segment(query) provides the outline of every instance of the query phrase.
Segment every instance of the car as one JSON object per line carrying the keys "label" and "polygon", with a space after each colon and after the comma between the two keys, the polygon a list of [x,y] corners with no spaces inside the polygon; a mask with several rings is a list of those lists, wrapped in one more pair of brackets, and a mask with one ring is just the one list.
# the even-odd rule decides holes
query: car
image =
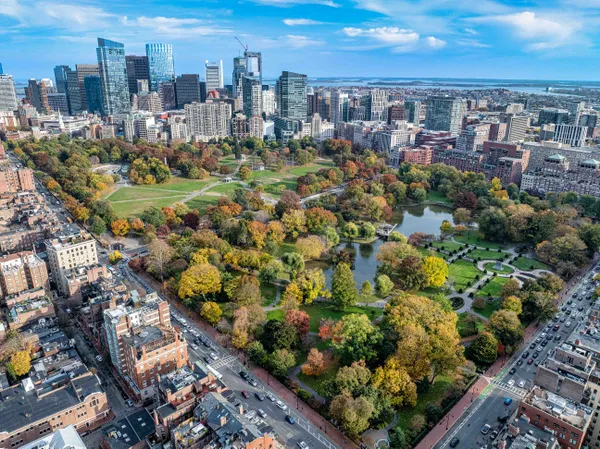
{"label": "car", "polygon": [[250,377],[249,377],[246,379],[249,384],[255,387],[257,387],[258,384],[256,380]]}
{"label": "car", "polygon": [[567,309],[566,313],[565,311],[566,315],[571,315],[572,312],[570,308],[568,311]]}
{"label": "car", "polygon": [[265,412],[261,409],[260,410],[259,408],[258,413],[262,418],[267,418],[267,413]]}
{"label": "car", "polygon": [[281,400],[277,400],[276,403],[277,407],[285,411],[286,409],[287,411],[287,407]]}
{"label": "car", "polygon": [[513,379],[511,379],[507,382],[508,386],[513,386],[515,384],[515,380]]}
{"label": "car", "polygon": [[530,358],[529,360],[528,358],[527,364],[530,365],[532,364],[534,360],[532,359],[534,358]]}
{"label": "car", "polygon": [[241,392],[242,396],[243,396],[247,399],[249,399],[250,396],[246,390],[242,390]]}
{"label": "car", "polygon": [[132,400],[131,399],[127,399],[125,402],[128,407],[132,407],[134,404]]}
{"label": "car", "polygon": [[537,337],[539,338],[536,338],[535,342],[538,343],[543,339],[541,337]]}
{"label": "car", "polygon": [[545,347],[548,343],[549,342],[545,340],[545,342],[544,340],[541,344],[541,346]]}
{"label": "car", "polygon": [[103,360],[102,356],[100,355],[96,355],[96,357],[95,357],[98,362],[102,362]]}
{"label": "car", "polygon": [[271,402],[275,402],[276,400],[275,396],[270,393],[267,393],[267,397]]}
{"label": "car", "polygon": [[518,384],[518,385],[520,388],[524,388],[526,383],[526,381],[525,380],[521,380]]}
{"label": "car", "polygon": [[532,356],[533,359],[535,359],[539,356],[539,352],[535,352]]}
{"label": "car", "polygon": [[286,415],[285,418],[285,419],[288,423],[293,424],[295,423],[295,419],[290,415]]}
{"label": "car", "polygon": [[536,367],[540,365],[541,361],[540,363],[540,360],[536,360],[534,363],[534,367],[535,365]]}
{"label": "car", "polygon": [[510,375],[514,374],[516,372],[516,368],[514,367],[510,369],[509,372]]}
{"label": "car", "polygon": [[508,406],[509,405],[512,403],[512,398],[508,397],[506,397],[504,401],[504,404]]}
{"label": "car", "polygon": [[564,316],[563,315],[560,319],[560,322],[563,323],[566,321],[566,317]]}
{"label": "car", "polygon": [[571,323],[572,325],[571,321],[567,321],[565,324],[565,327],[569,328],[570,326],[571,328]]}
{"label": "car", "polygon": [[458,438],[453,438],[449,444],[450,447],[453,448],[457,447],[460,441]]}
{"label": "car", "polygon": [[261,393],[257,392],[256,391],[255,396],[259,401],[263,401],[265,400],[265,396]]}
{"label": "car", "polygon": [[239,373],[240,377],[241,377],[245,380],[247,380],[249,376],[248,372],[247,372],[243,370],[242,369]]}
{"label": "car", "polygon": [[522,356],[523,359],[527,358],[529,355],[529,351],[527,351],[523,353]]}
{"label": "car", "polygon": [[500,415],[498,416],[497,420],[502,423],[506,422],[510,416],[510,412],[509,411],[505,411]]}
{"label": "car", "polygon": [[523,364],[523,360],[519,359],[517,362],[517,365],[520,366]]}
{"label": "car", "polygon": [[553,336],[551,335],[547,335],[546,340],[548,340],[548,341],[552,340]]}
{"label": "car", "polygon": [[[572,300],[569,300],[568,299],[567,304],[570,305],[572,304]],[[576,292],[574,295],[573,293],[573,297],[576,298],[577,296]]]}
{"label": "car", "polygon": [[485,435],[487,435],[489,432],[491,428],[492,427],[488,424],[485,424],[481,429],[481,433]]}
{"label": "car", "polygon": [[304,441],[300,441],[296,444],[302,449],[309,449],[309,447]]}
{"label": "car", "polygon": [[203,360],[208,364],[212,363],[213,360],[209,357],[207,356],[203,356]]}
{"label": "car", "polygon": [[560,317],[558,316],[560,315],[557,315],[553,317],[553,321],[556,322],[558,321]]}
{"label": "car", "polygon": [[556,335],[554,338],[554,340],[558,342],[559,341],[561,340],[561,336],[560,335]]}
{"label": "car", "polygon": [[493,440],[497,437],[499,433],[498,430],[494,429],[491,434],[490,437]]}
{"label": "car", "polygon": [[584,308],[585,307],[581,306],[579,308],[578,306],[578,311],[582,312],[584,309]]}
{"label": "car", "polygon": [[245,417],[250,420],[256,417],[257,414],[256,411],[252,410],[250,410],[245,413]]}
{"label": "car", "polygon": [[194,344],[190,344],[190,347],[194,350],[198,350],[198,346],[197,346]]}
{"label": "car", "polygon": [[536,343],[535,342],[533,343],[529,346],[531,348],[529,349],[534,349],[536,347]]}
{"label": "car", "polygon": [[560,328],[560,324],[555,324],[553,328],[553,331],[557,332]]}
{"label": "car", "polygon": [[213,352],[212,351],[209,355],[211,359],[215,360],[215,361],[219,359],[219,356]]}

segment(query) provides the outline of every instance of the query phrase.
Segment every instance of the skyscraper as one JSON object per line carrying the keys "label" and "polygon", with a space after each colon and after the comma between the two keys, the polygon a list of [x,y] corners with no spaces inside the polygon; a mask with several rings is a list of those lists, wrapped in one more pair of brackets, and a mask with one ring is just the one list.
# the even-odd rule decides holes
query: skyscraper
{"label": "skyscraper", "polygon": [[258,78],[262,86],[262,56],[260,52],[253,52],[245,51],[244,56],[246,60],[246,75],[253,77]]}
{"label": "skyscraper", "polygon": [[417,100],[406,100],[404,106],[405,116],[405,120],[418,126],[420,122],[420,116],[421,102]]}
{"label": "skyscraper", "polygon": [[234,98],[242,97],[242,77],[245,76],[257,78],[262,86],[262,56],[260,52],[250,52],[246,50],[243,57],[235,57],[233,63],[234,67],[232,76],[233,94]]}
{"label": "skyscraper", "polygon": [[205,141],[211,138],[225,137],[230,135],[231,127],[231,106],[226,103],[215,103],[211,102],[203,103],[194,103],[185,106],[186,120],[190,134],[196,139]]}
{"label": "skyscraper", "polygon": [[87,111],[91,113],[96,113],[102,115],[104,112],[103,104],[102,87],[101,81],[99,76],[90,75],[84,78],[84,86],[87,103]]}
{"label": "skyscraper", "polygon": [[13,78],[11,75],[6,75],[0,74],[0,111],[14,111],[17,107],[17,100],[15,86]]}
{"label": "skyscraper", "polygon": [[80,89],[81,105],[83,110],[88,110],[88,106],[86,96],[86,91],[85,87],[84,80],[87,76],[93,76],[100,77],[98,64],[76,64],[76,70]]}
{"label": "skyscraper", "polygon": [[69,66],[61,65],[54,68],[55,80],[56,87],[58,93],[67,93],[67,89],[66,85],[67,81],[67,70],[70,70]]}
{"label": "skyscraper", "polygon": [[331,122],[335,124],[347,121],[348,117],[348,95],[339,91],[335,91],[331,93]]}
{"label": "skyscraper", "polygon": [[185,105],[195,102],[201,102],[201,96],[199,74],[182,74],[176,78],[175,85],[176,90],[177,106],[178,109],[183,109]]}
{"label": "skyscraper", "polygon": [[84,110],[82,103],[82,98],[78,74],[77,72],[68,67],[67,67],[65,72],[66,76],[66,84],[65,82],[67,101],[70,115],[78,114]]}
{"label": "skyscraper", "polygon": [[111,115],[121,113],[126,113],[130,111],[130,104],[124,45],[120,43],[101,38],[98,38],[98,44],[97,53],[103,96],[104,114]]}
{"label": "skyscraper", "polygon": [[506,118],[506,130],[505,141],[513,143],[514,142],[523,142],[526,136],[526,131],[529,125],[529,117],[522,115],[509,114]]}
{"label": "skyscraper", "polygon": [[306,120],[307,116],[307,76],[293,72],[283,71],[279,79],[278,84],[279,88],[278,93],[278,100],[279,116],[282,117],[297,120]]}
{"label": "skyscraper", "polygon": [[175,77],[174,63],[171,44],[146,44],[146,55],[148,59],[148,65],[150,78],[150,89],[153,91],[158,91],[159,83],[174,81]]}
{"label": "skyscraper", "polygon": [[168,111],[173,110],[177,108],[176,93],[176,82],[171,82],[169,83],[162,83],[159,87],[159,94],[160,98],[163,108],[163,110]]}
{"label": "skyscraper", "polygon": [[257,78],[248,76],[242,76],[243,109],[244,113],[248,118],[255,116],[260,116],[262,113],[262,86]]}
{"label": "skyscraper", "polygon": [[1,62],[0,65],[0,75],[3,75],[3,68]]}
{"label": "skyscraper", "polygon": [[147,80],[149,83],[150,76],[149,71],[148,56],[126,55],[126,65],[128,81],[130,95],[139,93],[138,88],[138,80]]}
{"label": "skyscraper", "polygon": [[50,107],[48,101],[48,93],[46,83],[43,81],[38,81],[34,78],[31,78],[28,83],[26,90],[26,94],[27,98],[31,104],[35,107],[38,112],[49,111]]}
{"label": "skyscraper", "polygon": [[209,62],[207,59],[205,62],[205,72],[206,88],[208,92],[219,89],[224,88],[223,73],[222,59],[217,62]]}
{"label": "skyscraper", "polygon": [[386,91],[378,89],[372,89],[368,97],[368,115],[370,116],[369,120],[374,121],[383,121],[387,120],[386,114],[387,112],[387,96]]}
{"label": "skyscraper", "polygon": [[427,106],[425,124],[425,129],[437,131],[450,131],[453,135],[458,135],[460,131],[463,117],[466,110],[465,103],[459,98],[440,96],[432,96],[427,98]]}
{"label": "skyscraper", "polygon": [[233,65],[232,84],[233,97],[236,98],[240,97],[242,94],[242,78],[246,73],[246,57],[235,57],[233,61]]}

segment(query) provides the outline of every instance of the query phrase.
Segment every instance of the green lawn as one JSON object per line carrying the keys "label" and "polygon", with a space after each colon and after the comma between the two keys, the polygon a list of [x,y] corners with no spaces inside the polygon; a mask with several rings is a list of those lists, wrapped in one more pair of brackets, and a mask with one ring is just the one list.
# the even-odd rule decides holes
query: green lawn
{"label": "green lawn", "polygon": [[519,269],[524,271],[528,271],[532,269],[536,269],[551,270],[549,266],[544,263],[537,260],[525,257],[519,257],[511,264]]}
{"label": "green lawn", "polygon": [[140,200],[150,199],[154,198],[171,197],[171,196],[176,197],[183,194],[180,193],[162,190],[151,190],[136,186],[131,187],[122,187],[107,198],[109,202],[123,201]]}
{"label": "green lawn", "polygon": [[212,177],[197,180],[178,177],[172,177],[169,182],[162,184],[147,185],[139,186],[140,188],[150,190],[171,190],[181,192],[191,192],[200,190],[209,184],[216,181],[216,178]]}
{"label": "green lawn", "polygon": [[500,305],[498,300],[488,300],[486,299],[485,307],[484,308],[480,310],[473,307],[472,308],[471,306],[472,310],[489,319],[492,314],[500,308]]}
{"label": "green lawn", "polygon": [[277,198],[286,190],[296,191],[297,183],[296,179],[288,179],[286,180],[278,181],[271,184],[263,183],[265,192]]}
{"label": "green lawn", "polygon": [[439,192],[434,190],[431,190],[426,198],[430,201],[435,202],[441,202],[451,204],[452,202],[453,201],[443,195]]}
{"label": "green lawn", "polygon": [[135,216],[140,216],[145,209],[152,206],[159,208],[169,206],[178,201],[182,200],[185,196],[176,196],[162,199],[145,200],[117,203],[112,204],[113,209],[117,216],[125,218]]}
{"label": "green lawn", "polygon": [[453,385],[453,378],[451,377],[439,375],[436,379],[434,383],[426,393],[419,394],[416,406],[414,407],[408,407],[401,409],[397,415],[397,423],[405,430],[409,429],[411,419],[416,415],[424,415],[426,405],[430,403],[434,403],[438,404],[442,399],[445,392]]}
{"label": "green lawn", "polygon": [[476,249],[468,253],[468,256],[474,259],[489,260],[503,260],[507,255],[507,253],[495,251],[480,249]]}
{"label": "green lawn", "polygon": [[222,158],[219,162],[222,165],[226,165],[232,168],[233,169],[238,166],[239,160],[235,160],[235,156],[231,155],[232,156],[227,156]]}
{"label": "green lawn", "polygon": [[478,231],[466,231],[465,235],[459,236],[455,236],[455,240],[462,243],[466,243],[484,248],[496,249],[505,247],[506,246],[495,242],[486,241],[478,237]]}
{"label": "green lawn", "polygon": [[261,293],[263,297],[263,306],[268,306],[275,300],[276,296],[276,288],[274,285],[261,283],[260,288]]}
{"label": "green lawn", "polygon": [[219,196],[209,196],[203,195],[205,196],[198,196],[192,199],[186,203],[190,209],[197,209],[201,212],[204,213],[209,206],[215,206],[220,198]]}
{"label": "green lawn", "polygon": [[323,386],[324,382],[335,377],[339,369],[339,367],[336,363],[332,363],[322,375],[318,376],[306,376],[301,371],[298,375],[298,378],[305,383],[322,396],[326,396],[326,392]]}
{"label": "green lawn", "polygon": [[279,257],[283,256],[285,254],[293,252],[297,252],[296,249],[296,244],[292,243],[283,242],[279,247],[277,255]]}
{"label": "green lawn", "polygon": [[432,245],[435,248],[440,248],[447,251],[454,251],[462,248],[462,244],[457,243],[450,241],[445,241],[443,242],[433,242]]}
{"label": "green lawn", "polygon": [[476,276],[482,273],[470,262],[463,260],[457,260],[449,265],[449,279],[453,284],[458,292],[459,288],[465,290],[474,282]]}
{"label": "green lawn", "polygon": [[503,265],[501,270],[496,269],[495,267],[495,263],[491,262],[484,264],[484,268],[488,271],[497,273],[502,274],[511,274],[515,271],[512,268],[504,264]]}
{"label": "green lawn", "polygon": [[494,277],[487,285],[482,288],[477,292],[477,296],[489,297],[488,295],[495,298],[498,297],[503,286],[508,282],[509,278],[498,277]]}
{"label": "green lawn", "polygon": [[220,193],[225,195],[231,193],[236,190],[236,189],[241,187],[241,184],[237,182],[231,182],[227,183],[223,183],[215,186],[208,190],[206,193],[213,192]]}

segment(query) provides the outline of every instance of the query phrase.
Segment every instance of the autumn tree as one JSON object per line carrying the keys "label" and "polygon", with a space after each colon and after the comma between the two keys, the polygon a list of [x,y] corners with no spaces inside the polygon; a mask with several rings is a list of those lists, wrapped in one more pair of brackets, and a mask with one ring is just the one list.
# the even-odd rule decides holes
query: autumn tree
{"label": "autumn tree", "polygon": [[387,275],[383,274],[376,277],[375,283],[375,288],[378,294],[383,297],[387,296],[392,290],[394,288],[394,284]]}
{"label": "autumn tree", "polygon": [[326,288],[326,277],[322,269],[316,268],[303,271],[297,278],[295,282],[301,290],[301,299],[302,303],[309,305],[320,296],[329,297],[330,293]]}
{"label": "autumn tree", "polygon": [[111,230],[114,235],[118,237],[122,237],[127,236],[130,230],[130,226],[129,222],[125,219],[118,219],[120,220],[116,220],[111,223]]}
{"label": "autumn tree", "polygon": [[371,296],[373,293],[373,289],[371,283],[367,280],[365,280],[361,286],[360,295],[363,300],[368,300]]}
{"label": "autumn tree", "polygon": [[518,345],[523,341],[524,332],[521,324],[515,312],[507,310],[498,310],[492,314],[487,324],[489,331],[507,348],[507,352],[511,353],[518,348]]}
{"label": "autumn tree", "polygon": [[309,331],[310,325],[310,316],[306,312],[298,310],[291,309],[287,311],[285,318],[285,322],[291,325],[297,329],[299,335],[302,339],[306,338]]}
{"label": "autumn tree", "polygon": [[261,249],[265,246],[266,242],[267,234],[269,229],[267,225],[258,221],[254,220],[248,224],[247,229],[253,244],[257,249]]}
{"label": "autumn tree", "polygon": [[148,246],[148,250],[149,254],[147,258],[147,270],[157,276],[162,281],[171,261],[175,255],[175,251],[166,241],[159,239],[154,239]]}
{"label": "autumn tree", "polygon": [[441,287],[445,282],[447,278],[448,274],[448,265],[444,259],[437,257],[432,256],[428,256],[423,258],[423,272],[425,273],[427,281],[427,285],[433,287]]}
{"label": "autumn tree", "polygon": [[307,361],[303,364],[301,369],[303,374],[310,376],[320,376],[325,370],[325,359],[323,354],[316,348],[311,348],[307,357]]}
{"label": "autumn tree", "polygon": [[343,310],[346,308],[355,304],[357,297],[357,291],[353,273],[350,267],[347,263],[338,263],[334,269],[332,279],[332,301],[339,310]]}
{"label": "autumn tree", "polygon": [[390,395],[392,403],[399,408],[405,406],[412,406],[416,405],[417,395],[416,385],[410,377],[405,367],[400,364],[398,358],[392,356],[386,360],[385,364],[377,368],[372,378],[372,382],[375,387],[381,389]]}
{"label": "autumn tree", "polygon": [[284,271],[284,267],[282,262],[276,259],[273,259],[259,270],[259,279],[263,282],[273,284],[279,279],[281,275]]}
{"label": "autumn tree", "polygon": [[117,250],[115,250],[115,251],[109,254],[109,262],[114,265],[115,264],[119,263],[123,258],[122,254]]}
{"label": "autumn tree", "polygon": [[337,224],[337,219],[335,215],[331,212],[321,207],[316,207],[305,210],[306,221],[306,225],[309,232],[316,234],[323,234],[325,229],[328,227],[335,227]]}
{"label": "autumn tree", "polygon": [[441,223],[440,229],[443,234],[451,234],[452,230],[452,225],[449,221],[445,220]]}
{"label": "autumn tree", "polygon": [[510,278],[502,287],[499,296],[501,300],[503,300],[511,296],[518,296],[521,289],[520,284],[516,279]]}
{"label": "autumn tree", "polygon": [[222,311],[219,305],[215,302],[210,301],[203,304],[201,308],[201,316],[212,325],[216,325],[219,321],[222,315]]}
{"label": "autumn tree", "polygon": [[465,208],[458,208],[454,211],[453,215],[454,221],[457,224],[467,224],[471,222],[472,218],[470,210],[469,210]]}
{"label": "autumn tree", "polygon": [[303,256],[305,260],[319,259],[325,250],[325,245],[322,239],[316,236],[312,235],[305,238],[299,238],[296,243],[296,250]]}
{"label": "autumn tree", "polygon": [[501,302],[501,308],[505,310],[511,311],[519,315],[521,314],[523,309],[521,299],[515,296],[510,296],[506,298]]}
{"label": "autumn tree", "polygon": [[303,295],[301,290],[296,282],[292,282],[287,285],[285,290],[282,296],[282,307],[286,310],[292,310],[297,309],[302,302]]}
{"label": "autumn tree", "polygon": [[30,354],[28,350],[24,350],[16,352],[10,357],[10,361],[7,366],[8,372],[14,374],[14,377],[19,377],[28,374],[31,369],[31,358]]}
{"label": "autumn tree", "polygon": [[352,436],[357,437],[369,428],[369,421],[375,409],[371,400],[365,397],[361,396],[357,398],[353,398],[349,393],[344,392],[332,399],[329,409],[331,417],[340,423],[345,432]]}
{"label": "autumn tree", "polygon": [[200,296],[205,297],[206,294],[217,293],[221,290],[221,275],[218,269],[212,265],[208,264],[198,264],[190,267],[182,273],[179,285],[178,294],[181,299],[189,303],[195,297]]}
{"label": "autumn tree", "polygon": [[250,326],[248,314],[248,309],[245,307],[241,307],[234,312],[234,321],[232,331],[232,345],[238,348],[244,348],[248,345],[250,337],[249,336],[249,330]]}
{"label": "autumn tree", "polygon": [[287,212],[282,216],[281,221],[285,227],[288,234],[292,239],[296,239],[301,234],[307,232],[305,211],[301,210],[294,209]]}
{"label": "autumn tree", "polygon": [[269,365],[273,374],[274,375],[280,377],[286,376],[288,371],[296,365],[296,359],[293,352],[287,349],[276,349],[271,355],[269,359]]}

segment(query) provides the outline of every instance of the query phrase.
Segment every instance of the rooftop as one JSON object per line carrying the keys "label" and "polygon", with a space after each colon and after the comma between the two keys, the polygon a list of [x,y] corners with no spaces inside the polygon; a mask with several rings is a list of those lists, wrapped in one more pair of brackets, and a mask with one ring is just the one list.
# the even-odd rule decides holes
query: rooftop
{"label": "rooftop", "polygon": [[142,409],[116,422],[113,422],[102,429],[104,439],[112,449],[127,449],[135,445],[144,440],[155,431],[155,424],[153,419],[146,409]]}
{"label": "rooftop", "polygon": [[164,334],[163,330],[155,326],[141,326],[138,328],[136,328],[136,333],[132,335],[127,335],[123,336],[123,341],[128,345],[137,348],[141,348],[141,347],[158,340],[162,338]]}
{"label": "rooftop", "polygon": [[65,427],[21,447],[21,449],[86,449],[85,443],[84,443],[73,425]]}
{"label": "rooftop", "polygon": [[586,429],[591,419],[593,410],[585,405],[575,402],[553,393],[538,386],[534,386],[528,394],[523,400],[525,403],[530,405],[575,427],[583,430]]}

